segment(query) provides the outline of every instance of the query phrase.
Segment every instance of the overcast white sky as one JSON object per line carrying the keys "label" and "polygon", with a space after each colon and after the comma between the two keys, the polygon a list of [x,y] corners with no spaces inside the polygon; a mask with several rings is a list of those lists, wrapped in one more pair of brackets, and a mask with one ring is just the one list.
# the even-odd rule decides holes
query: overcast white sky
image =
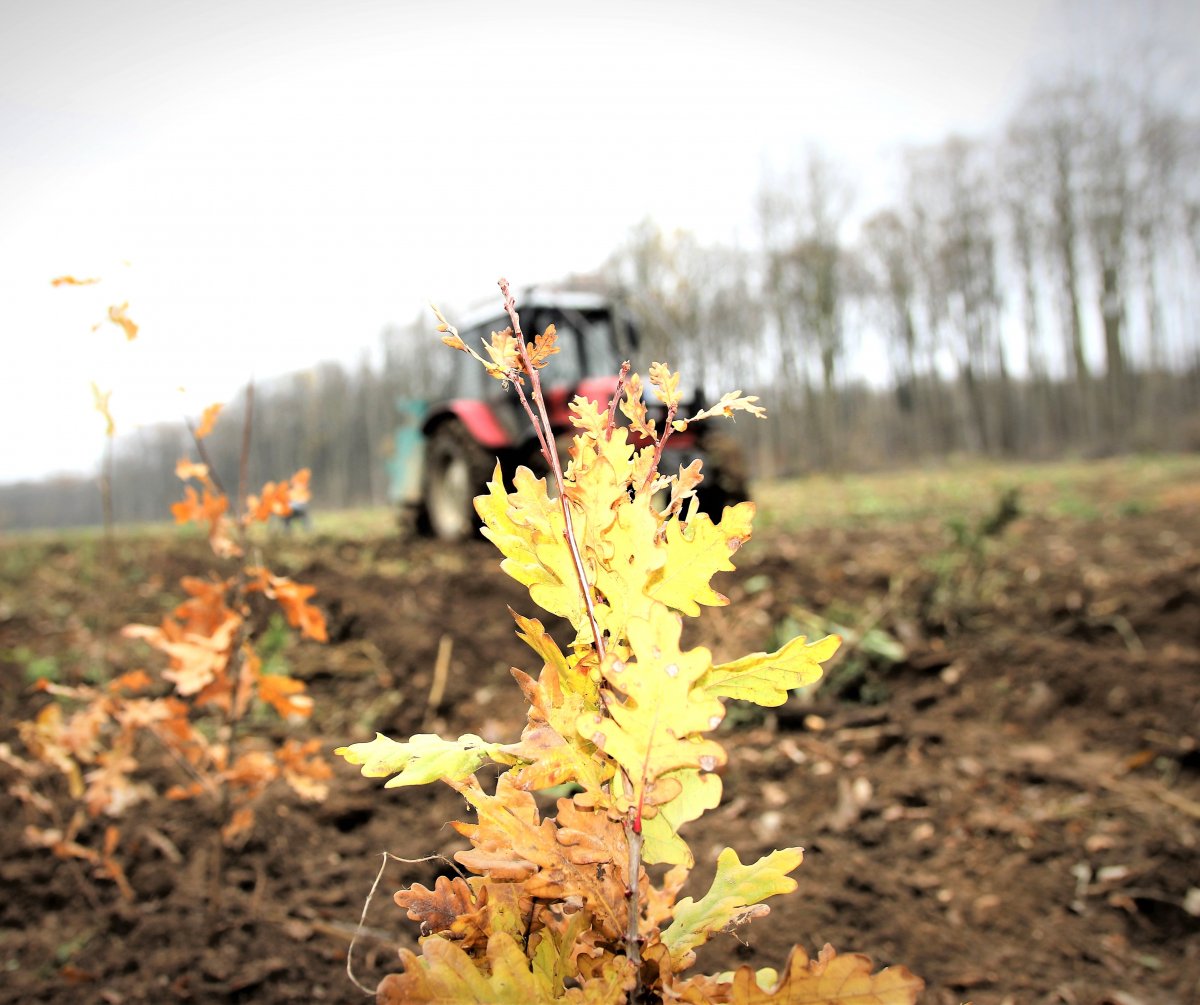
{"label": "overcast white sky", "polygon": [[[900,145],[988,129],[1001,119],[1034,69],[1086,43],[1079,19],[1051,0],[791,0],[574,3],[370,0],[0,0],[0,295],[4,320],[0,361],[0,482],[61,470],[91,470],[102,449],[102,423],[91,409],[90,381],[113,390],[112,409],[123,430],[227,398],[251,375],[264,377],[374,350],[385,324],[410,321],[428,301],[462,304],[488,296],[500,274],[522,284],[595,268],[643,217],[715,241],[753,241],[752,203],[765,175],[784,171],[814,142],[855,168],[868,194]],[[1096,1],[1088,26],[1097,38],[1128,30],[1143,4]],[[142,334],[132,344],[111,324],[91,331],[109,304],[125,301]],[[99,287],[51,289],[52,276],[103,276]]]}

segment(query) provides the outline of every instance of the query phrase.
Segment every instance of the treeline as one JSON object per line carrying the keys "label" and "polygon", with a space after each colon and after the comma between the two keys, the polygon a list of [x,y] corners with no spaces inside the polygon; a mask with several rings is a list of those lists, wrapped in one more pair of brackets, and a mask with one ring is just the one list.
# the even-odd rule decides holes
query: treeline
{"label": "treeline", "polygon": [[[1135,88],[1122,79],[1070,77],[1032,88],[996,136],[956,137],[900,155],[891,205],[860,208],[849,173],[819,150],[811,150],[790,176],[765,183],[757,199],[757,239],[739,247],[706,244],[684,230],[666,233],[647,221],[594,273],[561,284],[605,289],[626,302],[642,337],[637,366],[665,358],[711,397],[735,387],[760,396],[773,416],[769,423],[738,422],[753,472],[763,476],[908,463],[953,453],[1036,458],[1200,447],[1200,124],[1146,86]],[[254,389],[249,485],[310,467],[318,506],[338,507],[384,502],[388,491],[386,460],[398,418],[396,400],[447,394],[450,353],[437,350],[428,316],[383,332],[381,360],[350,367],[331,362]],[[180,491],[172,471],[178,457],[196,453],[185,428],[167,424],[118,438],[112,460],[114,517],[119,521],[160,519]],[[101,521],[95,479],[58,479],[0,488],[0,527],[54,526]],[[207,446],[225,486],[236,488],[247,400],[229,404]]]}
{"label": "treeline", "polygon": [[758,203],[759,242],[748,250],[705,246],[686,233],[665,234],[647,224],[609,262],[608,277],[627,288],[644,333],[712,392],[731,383],[749,386],[776,404],[778,446],[761,452],[773,472],[844,467],[962,451],[1020,457],[1200,446],[1198,267],[1200,263],[1200,123],[1179,113],[1148,86],[1138,90],[1122,80],[1072,77],[1031,89],[999,135],[972,139],[956,136],[901,156],[893,203],[857,214],[852,181],[830,158],[813,150],[791,178],[764,186]]}

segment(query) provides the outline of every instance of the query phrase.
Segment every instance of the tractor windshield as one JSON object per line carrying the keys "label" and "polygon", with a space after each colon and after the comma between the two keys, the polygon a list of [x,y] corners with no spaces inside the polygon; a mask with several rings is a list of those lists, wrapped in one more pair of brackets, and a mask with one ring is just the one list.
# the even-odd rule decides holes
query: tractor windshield
{"label": "tractor windshield", "polygon": [[547,321],[553,321],[556,327],[560,352],[553,361],[554,384],[573,384],[586,377],[616,376],[623,358],[612,314],[606,310],[577,311],[573,310],[555,310],[548,313]]}

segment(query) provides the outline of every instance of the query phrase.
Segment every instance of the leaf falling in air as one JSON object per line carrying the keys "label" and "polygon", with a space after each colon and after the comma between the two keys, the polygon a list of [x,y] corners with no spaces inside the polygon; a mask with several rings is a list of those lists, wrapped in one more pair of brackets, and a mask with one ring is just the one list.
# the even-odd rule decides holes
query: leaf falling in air
{"label": "leaf falling in air", "polygon": [[96,382],[91,382],[91,388],[93,393],[94,407],[105,419],[106,427],[105,435],[110,438],[114,436],[116,428],[110,408],[111,389],[107,391],[101,391]]}
{"label": "leaf falling in air", "polygon": [[218,402],[210,405],[204,409],[200,420],[195,429],[194,435],[198,439],[203,439],[212,433],[218,417],[223,407],[223,403]]}
{"label": "leaf falling in air", "polygon": [[128,302],[108,307],[108,320],[122,329],[128,341],[134,340],[138,335],[139,327],[128,315]]}

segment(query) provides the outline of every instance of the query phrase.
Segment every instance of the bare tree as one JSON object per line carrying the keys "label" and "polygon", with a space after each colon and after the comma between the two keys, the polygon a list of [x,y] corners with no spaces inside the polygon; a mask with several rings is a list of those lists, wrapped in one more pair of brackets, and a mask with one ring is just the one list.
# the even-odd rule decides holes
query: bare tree
{"label": "bare tree", "polygon": [[908,193],[922,223],[926,291],[931,319],[940,333],[942,344],[954,361],[968,420],[969,446],[974,449],[1011,451],[1014,446],[1009,365],[1005,345],[1000,336],[1000,318],[1003,304],[998,281],[994,202],[986,148],[978,142],[955,136],[936,146],[910,151],[908,158]]}
{"label": "bare tree", "polygon": [[1075,431],[1085,437],[1092,429],[1091,375],[1084,340],[1084,275],[1080,260],[1084,226],[1079,196],[1085,167],[1084,138],[1092,100],[1088,87],[1075,80],[1035,86],[1026,96],[1014,116],[1009,131],[1009,142],[1025,148],[1024,159],[1029,172],[1028,201],[1043,239],[1047,258],[1057,277],[1057,307],[1062,321],[1066,365],[1076,387],[1076,409],[1082,427]]}
{"label": "bare tree", "polygon": [[897,406],[903,421],[893,431],[905,456],[913,456],[928,446],[927,438],[916,426],[927,406],[916,315],[917,281],[913,230],[896,209],[886,209],[877,212],[864,223],[862,230],[862,259],[870,283],[869,296],[878,307],[888,351]]}
{"label": "bare tree", "polygon": [[[798,178],[789,189],[766,188],[759,197],[764,246],[764,298],[770,306],[780,344],[781,372],[814,407],[807,410],[810,426],[814,431],[820,465],[834,468],[840,463],[839,430],[836,402],[837,381],[846,346],[846,319],[849,279],[853,269],[852,256],[844,241],[843,232],[852,202],[851,187],[839,167],[819,151],[811,149]],[[813,395],[809,365],[815,366],[820,391]]]}

